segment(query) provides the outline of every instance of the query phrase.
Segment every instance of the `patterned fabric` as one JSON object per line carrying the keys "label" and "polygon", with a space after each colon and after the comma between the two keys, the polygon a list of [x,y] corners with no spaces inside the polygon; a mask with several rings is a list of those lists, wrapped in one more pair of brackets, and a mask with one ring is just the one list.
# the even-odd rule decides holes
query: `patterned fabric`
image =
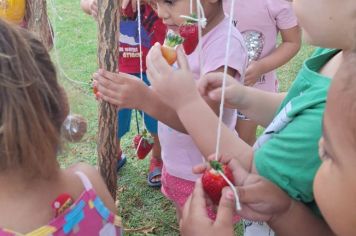
{"label": "patterned fabric", "polygon": [[149,4],[145,4],[141,6],[141,23],[140,28],[139,25],[138,18],[133,20],[121,18],[120,22],[119,55],[120,72],[129,73],[129,74],[140,73],[140,67],[139,28],[141,32],[141,44],[142,54],[143,72],[147,71],[146,70],[146,57],[151,46],[156,42],[162,44],[165,38],[166,32],[166,27],[162,20],[158,17],[156,13]]}
{"label": "patterned fabric", "polygon": [[119,236],[123,235],[121,227],[121,218],[117,216],[108,210],[100,198],[96,194],[88,178],[82,172],[77,172],[77,174],[81,179],[86,189],[70,208],[61,215],[53,220],[48,224],[26,234],[19,233],[6,229],[0,229],[0,236],[66,236],[71,235],[82,236]]}

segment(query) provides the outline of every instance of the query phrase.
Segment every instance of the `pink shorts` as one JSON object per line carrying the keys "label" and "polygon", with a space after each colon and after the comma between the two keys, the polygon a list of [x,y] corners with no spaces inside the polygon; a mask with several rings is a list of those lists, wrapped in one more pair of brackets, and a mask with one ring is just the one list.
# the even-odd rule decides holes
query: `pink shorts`
{"label": "pink shorts", "polygon": [[[165,196],[176,204],[180,209],[181,211],[183,208],[185,203],[193,191],[195,184],[195,182],[183,179],[170,175],[166,170],[164,165],[163,164],[161,179],[161,185],[162,183],[161,191]],[[207,207],[207,213],[210,219],[215,220],[216,218],[216,211],[211,207]],[[234,218],[234,223],[237,223],[240,219],[239,215],[235,215]]]}

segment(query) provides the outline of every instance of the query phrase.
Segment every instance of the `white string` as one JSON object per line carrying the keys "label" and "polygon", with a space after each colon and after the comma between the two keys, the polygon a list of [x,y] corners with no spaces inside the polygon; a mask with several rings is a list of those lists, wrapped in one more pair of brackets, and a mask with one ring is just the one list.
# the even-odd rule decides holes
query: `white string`
{"label": "white string", "polygon": [[[222,125],[222,121],[224,109],[224,102],[226,86],[227,73],[229,58],[229,53],[230,49],[233,23],[233,17],[235,0],[232,0],[231,9],[230,7],[229,25],[227,37],[227,41],[225,54],[224,69],[223,79],[222,90],[221,100],[219,112],[219,120],[217,132],[216,150],[215,154],[215,158],[217,161],[219,156],[220,150],[221,133]],[[223,172],[219,170],[218,173],[223,177],[230,187],[234,194],[236,207],[236,210],[241,210],[241,207],[239,197],[237,191],[235,187],[231,182],[224,174]]]}
{"label": "white string", "polygon": [[190,0],[190,14],[194,13],[193,12],[193,0]]}
{"label": "white string", "polygon": [[56,15],[60,20],[64,20],[63,19],[58,13],[58,12],[55,7],[52,1],[53,0],[49,0],[50,6],[51,4],[52,14],[53,12],[55,16]]}
{"label": "white string", "polygon": [[216,150],[215,154],[215,158],[217,161],[220,153],[221,130],[222,128],[222,122],[224,107],[224,102],[226,85],[227,73],[229,58],[229,54],[231,41],[233,22],[233,13],[234,8],[235,0],[232,0],[231,9],[230,7],[229,25],[227,37],[227,41],[225,54],[224,71],[223,76],[222,91],[220,107],[219,112],[219,120],[217,132]]}
{"label": "white string", "polygon": [[200,19],[189,16],[184,15],[180,15],[180,17],[185,19],[188,20],[196,22],[201,25],[202,28],[205,28],[207,23],[207,19],[205,17],[203,13],[203,17]]}
{"label": "white string", "polygon": [[202,67],[203,69],[202,57],[201,53],[202,49],[202,45],[201,41],[202,37],[202,25],[200,24],[202,17],[202,13],[205,16],[203,7],[201,5],[200,0],[196,0],[197,10],[197,16],[199,24],[198,25],[198,37],[199,41],[198,44],[198,48],[199,56],[198,54],[199,59],[199,63],[200,73],[199,78],[203,77],[202,76]]}
{"label": "white string", "polygon": [[[144,83],[143,78],[143,61],[142,56],[143,58],[142,47],[142,43],[141,26],[141,7],[140,0],[137,0],[138,21],[138,25],[139,43],[139,49],[140,57],[139,55],[140,65],[140,78]],[[145,122],[145,115],[143,111],[142,112],[142,122],[144,129],[146,129]]]}
{"label": "white string", "polygon": [[235,187],[231,182],[225,175],[222,171],[218,170],[218,172],[224,179],[228,184],[232,190],[234,194],[235,200],[235,206],[237,211],[240,211],[241,210],[241,206],[239,198],[237,191]]}
{"label": "white string", "polygon": [[[60,59],[57,48],[57,42],[56,38],[58,37],[54,37],[54,32],[56,28],[56,17],[53,17],[52,22],[53,23],[51,26],[51,23],[48,16],[47,16],[48,26],[51,30],[51,37],[53,44],[53,52],[55,59],[56,64],[59,72],[62,74],[65,79],[73,83],[80,85],[88,85],[88,83],[71,79],[65,72],[62,66],[61,67]],[[49,0],[50,6],[51,6],[51,10],[53,15],[58,17],[61,21],[63,18],[58,15],[56,8],[53,2],[53,0]]]}

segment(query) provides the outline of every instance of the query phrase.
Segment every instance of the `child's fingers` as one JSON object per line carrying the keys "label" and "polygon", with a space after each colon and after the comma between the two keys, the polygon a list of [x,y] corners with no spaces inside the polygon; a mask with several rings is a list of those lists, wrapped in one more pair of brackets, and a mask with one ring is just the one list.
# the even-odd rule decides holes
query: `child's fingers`
{"label": "child's fingers", "polygon": [[208,168],[208,164],[206,163],[202,163],[193,167],[193,173],[196,174],[201,174]]}
{"label": "child's fingers", "polygon": [[207,96],[212,100],[215,101],[220,101],[221,99],[222,90],[221,88],[217,88],[213,90],[208,92]]}
{"label": "child's fingers", "polygon": [[231,157],[229,161],[227,163],[228,166],[231,170],[233,174],[234,180],[236,186],[240,186],[243,185],[243,184],[250,174],[249,172],[244,169],[241,165],[239,161],[232,157]]}
{"label": "child's fingers", "polygon": [[137,0],[131,0],[132,8],[133,12],[136,12],[137,10]]}
{"label": "child's fingers", "polygon": [[227,227],[232,227],[233,218],[235,210],[234,197],[229,190],[229,187],[227,187],[223,189],[222,196],[219,203],[215,224]]}
{"label": "child's fingers", "polygon": [[189,64],[185,54],[184,53],[181,46],[179,46],[176,51],[177,51],[177,61],[180,68],[184,70],[189,70]]}
{"label": "child's fingers", "polygon": [[[161,72],[159,67],[158,60],[164,60],[160,50],[160,46],[159,43],[157,43],[153,46],[152,46],[146,58],[146,61],[147,67],[153,77],[157,77]],[[167,67],[169,65],[164,61],[166,63]],[[163,63],[162,61],[161,63]]]}
{"label": "child's fingers", "polygon": [[200,217],[207,216],[206,207],[206,203],[205,194],[202,185],[201,178],[200,178],[196,181],[195,186],[195,187],[191,196],[190,209],[190,214],[197,216],[195,217]]}
{"label": "child's fingers", "polygon": [[265,196],[262,195],[265,195],[261,192],[261,188],[263,188],[263,186],[261,186],[258,184],[252,184],[245,186],[237,187],[240,202],[244,204],[260,204],[265,201],[264,200]]}

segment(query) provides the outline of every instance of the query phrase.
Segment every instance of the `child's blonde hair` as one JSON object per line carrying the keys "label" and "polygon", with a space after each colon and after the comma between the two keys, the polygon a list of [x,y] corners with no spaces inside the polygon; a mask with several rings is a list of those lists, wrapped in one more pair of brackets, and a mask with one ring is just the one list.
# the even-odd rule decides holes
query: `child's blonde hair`
{"label": "child's blonde hair", "polygon": [[58,164],[55,158],[58,149],[60,145],[60,128],[65,116],[65,95],[57,81],[55,68],[44,46],[30,33],[10,25],[4,21],[0,20],[0,171],[9,171],[20,168],[26,173],[28,177],[49,177],[58,170]]}

